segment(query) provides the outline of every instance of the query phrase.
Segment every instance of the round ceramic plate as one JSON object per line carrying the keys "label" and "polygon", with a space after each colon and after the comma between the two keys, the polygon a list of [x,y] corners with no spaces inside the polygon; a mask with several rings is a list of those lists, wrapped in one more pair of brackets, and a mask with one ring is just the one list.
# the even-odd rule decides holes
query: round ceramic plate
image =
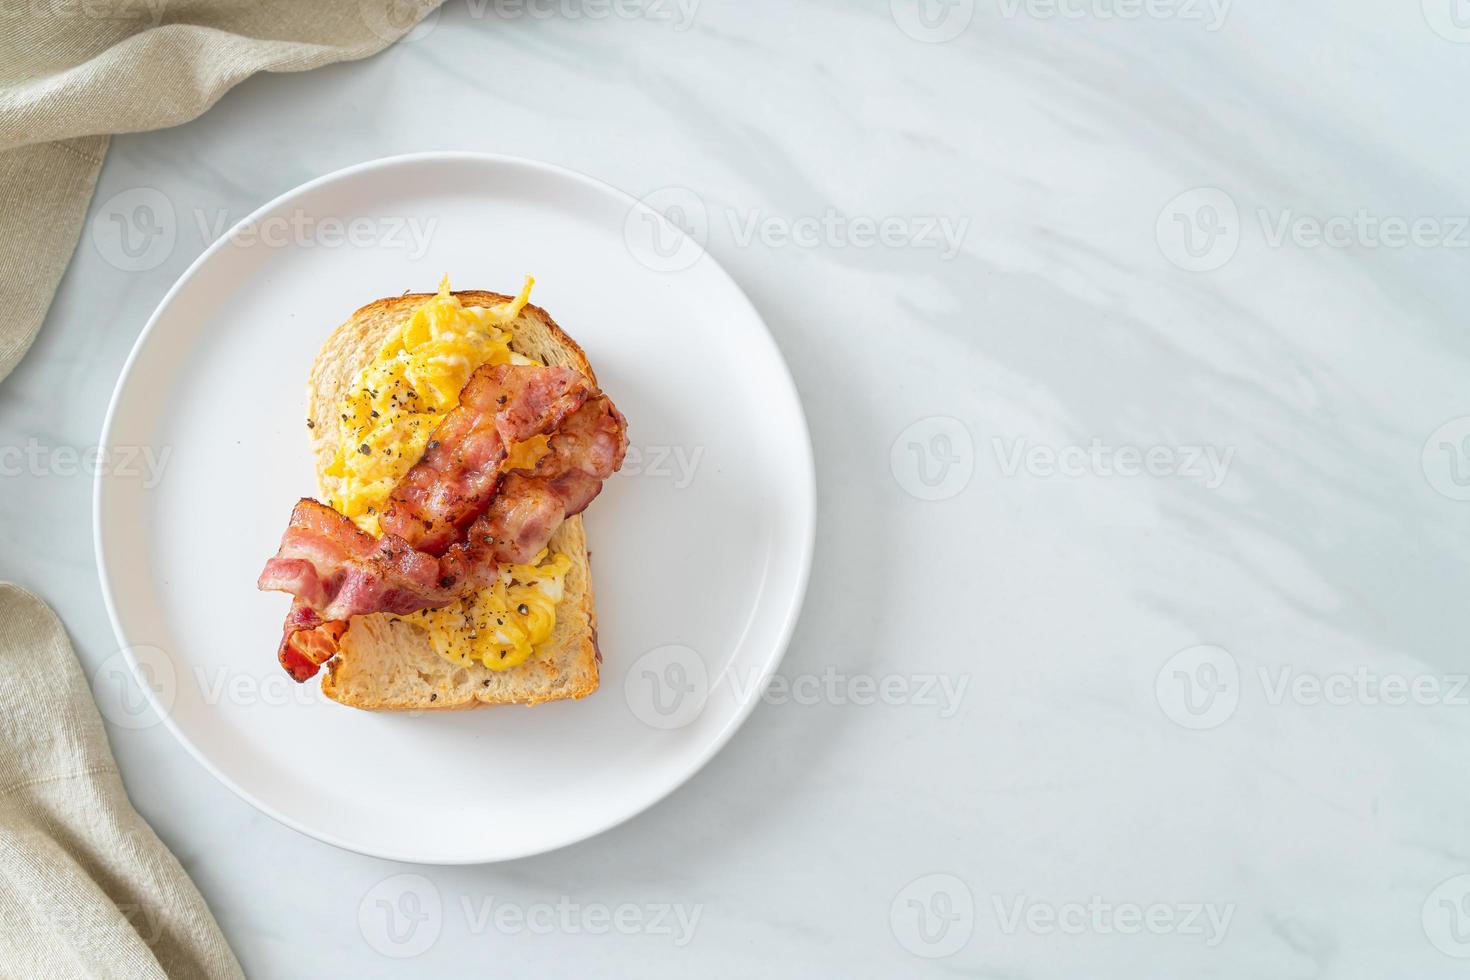
{"label": "round ceramic plate", "polygon": [[[148,695],[147,712],[113,721],[142,725],[159,718],[208,769],[246,800],[291,827],[338,846],[386,858],[427,863],[479,863],[531,855],[584,839],[641,812],[692,776],[737,729],[779,661],[797,618],[810,565],[815,519],[813,463],[805,420],[788,369],[757,312],[718,264],[668,220],[684,193],[653,208],[590,178],[539,163],[477,154],[439,153],[372,161],[308,183],[259,210],[212,245],[171,289],[141,334],[118,383],[105,424],[95,500],[95,537],[104,597],[124,655]],[[355,308],[382,296],[433,289],[446,271],[455,287],[515,292],[527,272],[538,277],[534,298],[584,347],[604,387],[630,420],[630,458],[586,514],[603,659],[600,690],[584,700],[420,715],[360,712],[325,700],[314,681],[298,687],[277,666],[276,650],[289,597],[255,591],[255,579],[276,548],[294,501],[316,491],[304,417],[305,381],[319,345]]]}

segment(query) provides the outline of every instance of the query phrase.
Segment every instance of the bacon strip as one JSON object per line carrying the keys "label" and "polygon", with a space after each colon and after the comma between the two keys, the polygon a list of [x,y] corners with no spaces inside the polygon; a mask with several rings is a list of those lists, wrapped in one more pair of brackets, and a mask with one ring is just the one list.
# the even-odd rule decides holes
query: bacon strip
{"label": "bacon strip", "polygon": [[298,597],[294,602],[286,621],[282,641],[278,651],[278,658],[283,668],[298,682],[304,682],[316,674],[321,665],[335,656],[340,639],[349,625],[344,621],[323,622],[313,609]]}
{"label": "bacon strip", "polygon": [[[579,373],[563,368],[500,365],[478,369],[461,395],[461,404],[439,424],[425,454],[394,491],[381,522],[386,532],[381,540],[360,530],[346,516],[310,498],[297,502],[277,555],[268,562],[257,583],[261,590],[287,592],[295,596],[278,655],[283,666],[298,682],[308,679],[335,654],[349,617],[377,612],[404,614],[448,604],[496,580],[499,562],[531,561],[566,517],[581,512],[601,490],[601,483],[621,466],[626,449],[626,422],[613,404]],[[531,470],[502,471],[508,444],[549,433],[548,451]]]}
{"label": "bacon strip", "polygon": [[485,514],[471,525],[466,543],[452,547],[445,563],[453,569],[460,560],[472,567],[488,562],[523,563],[531,561],[547,544],[562,521],[585,510],[601,490],[602,482],[622,465],[627,446],[625,419],[605,395],[587,401],[549,440],[549,451],[530,472],[516,471],[507,476]]}
{"label": "bacon strip", "polygon": [[322,622],[341,620],[370,612],[406,613],[449,604],[462,593],[442,585],[438,559],[410,547],[394,534],[379,539],[358,529],[347,517],[317,501],[306,497],[296,505],[276,556],[268,561],[256,585],[263,591],[283,591],[294,595],[314,611]]}
{"label": "bacon strip", "polygon": [[314,499],[306,498],[297,503],[277,555],[268,561],[256,584],[263,591],[285,591],[296,597],[285,623],[277,658],[292,677],[301,683],[318,673],[319,666],[334,657],[351,616],[380,612],[403,614],[449,604],[464,594],[465,588],[452,589],[442,580],[438,558],[411,548],[401,538],[391,535],[379,540],[359,529],[345,516]]}
{"label": "bacon strip", "polygon": [[462,535],[471,522],[486,510],[501,481],[501,465],[511,444],[555,431],[567,417],[579,409],[595,389],[580,373],[561,367],[498,365],[477,369],[461,392],[459,405],[443,419],[430,438],[425,454],[394,489],[380,523],[386,533],[396,534],[416,549],[439,556]]}

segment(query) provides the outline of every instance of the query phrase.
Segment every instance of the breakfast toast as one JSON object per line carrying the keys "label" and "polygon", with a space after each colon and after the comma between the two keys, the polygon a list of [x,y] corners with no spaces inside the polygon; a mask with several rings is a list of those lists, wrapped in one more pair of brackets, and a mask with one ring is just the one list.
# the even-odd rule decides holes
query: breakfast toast
{"label": "breakfast toast", "polygon": [[[581,515],[566,518],[550,540],[549,549],[571,560],[552,633],[529,660],[508,669],[493,670],[479,663],[459,664],[437,655],[424,631],[405,618],[381,612],[354,617],[340,643],[340,654],[328,663],[321,687],[326,697],[348,706],[372,710],[411,711],[457,709],[503,704],[531,704],[586,696],[597,689],[599,678],[594,601]],[[359,309],[327,338],[313,366],[308,385],[309,418],[328,418],[389,335],[434,294],[407,294],[374,302]],[[511,350],[547,365],[571,368],[595,383],[595,375],[581,348],[539,307],[527,304],[508,327],[512,332]],[[312,444],[322,498],[331,500],[339,489],[326,469],[339,452],[340,429],[333,424],[312,427]],[[458,291],[453,294],[467,307],[509,303],[513,297],[485,291]]]}

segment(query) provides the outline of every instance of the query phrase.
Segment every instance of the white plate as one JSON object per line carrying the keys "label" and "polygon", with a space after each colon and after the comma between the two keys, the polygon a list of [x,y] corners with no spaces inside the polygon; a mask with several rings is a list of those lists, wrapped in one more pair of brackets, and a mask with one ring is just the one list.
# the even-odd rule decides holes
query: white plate
{"label": "white plate", "polygon": [[[106,605],[125,655],[159,716],[206,767],[247,801],[291,827],[336,845],[381,857],[425,863],[480,863],[535,854],[587,838],[641,812],[693,775],[738,728],[780,659],[797,618],[810,565],[816,516],[813,465],[805,420],[788,370],[757,312],[716,262],[647,206],[590,178],[539,163],[478,154],[436,153],[373,161],[308,183],[255,212],[202,255],[163,299],[129,358],[108,411],[95,502],[96,547]],[[604,387],[629,418],[633,456],[587,513],[603,661],[601,690],[583,701],[414,716],[357,712],[324,700],[314,680],[300,689],[280,671],[275,654],[289,597],[256,592],[254,580],[275,549],[295,499],[315,492],[304,421],[304,384],[316,350],[332,328],[362,303],[406,290],[431,291],[446,271],[456,287],[514,292],[526,272],[538,276],[535,297],[586,350]],[[161,480],[122,461],[147,449],[163,462]]]}

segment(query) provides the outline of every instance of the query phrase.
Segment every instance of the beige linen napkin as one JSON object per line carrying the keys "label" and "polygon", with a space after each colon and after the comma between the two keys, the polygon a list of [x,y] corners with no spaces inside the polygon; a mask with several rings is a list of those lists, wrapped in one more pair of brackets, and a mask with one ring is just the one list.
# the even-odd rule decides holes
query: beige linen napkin
{"label": "beige linen napkin", "polygon": [[244,976],[204,902],[177,861],[132,807],[119,777],[91,691],[59,621],[39,598],[13,584],[0,583],[0,846],[0,976],[23,978],[235,978]]}
{"label": "beige linen napkin", "polygon": [[388,45],[436,7],[438,0],[173,0],[0,0],[0,379],[4,379],[32,343],[78,240],[110,134],[142,131],[176,125],[199,116],[235,84],[258,71],[292,72],[371,55]]}

